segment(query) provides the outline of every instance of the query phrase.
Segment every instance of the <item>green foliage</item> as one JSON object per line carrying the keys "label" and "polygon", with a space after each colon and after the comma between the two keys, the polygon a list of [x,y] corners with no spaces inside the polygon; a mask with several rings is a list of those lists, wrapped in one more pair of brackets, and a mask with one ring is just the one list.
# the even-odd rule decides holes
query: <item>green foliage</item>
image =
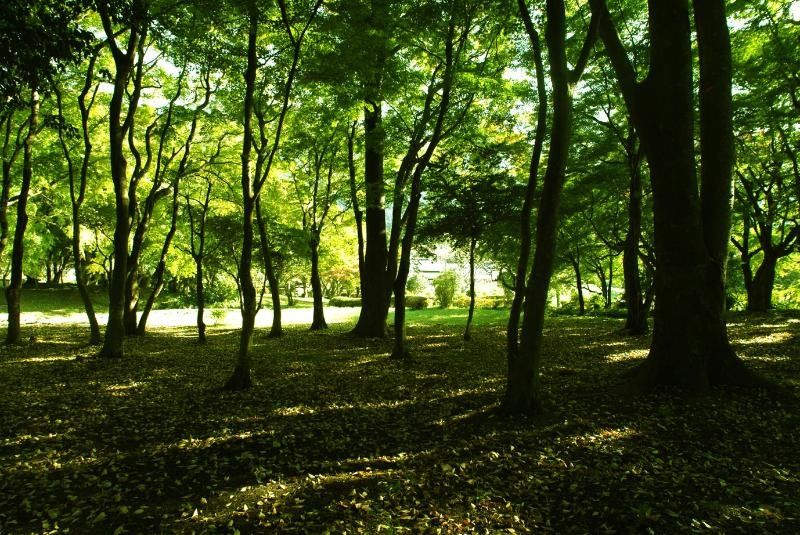
{"label": "green foliage", "polygon": [[[498,309],[507,307],[510,303],[508,297],[504,295],[498,296],[476,296],[475,303],[475,308],[490,309]],[[469,308],[470,296],[462,294],[455,297],[453,301],[453,306],[460,308]]]}
{"label": "green foliage", "polygon": [[408,279],[406,286],[406,291],[412,294],[418,294],[423,292],[429,288],[429,284],[426,278],[419,274],[415,274]]}
{"label": "green foliage", "polygon": [[432,282],[435,294],[439,307],[444,308],[448,308],[452,303],[459,284],[459,278],[457,272],[450,270],[446,270],[438,275]]}
{"label": "green foliage", "polygon": [[427,308],[429,305],[428,299],[426,296],[414,295],[408,295],[405,297],[406,301],[406,307],[412,310],[418,310]]}
{"label": "green foliage", "polygon": [[328,305],[334,307],[357,307],[361,305],[361,298],[355,297],[340,296],[336,296],[329,299]]}

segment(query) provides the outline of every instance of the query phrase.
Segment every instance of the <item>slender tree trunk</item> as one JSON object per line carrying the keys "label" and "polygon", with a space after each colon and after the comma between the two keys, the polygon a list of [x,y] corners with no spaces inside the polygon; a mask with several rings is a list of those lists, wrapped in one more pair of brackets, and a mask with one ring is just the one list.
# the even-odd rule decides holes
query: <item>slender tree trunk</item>
{"label": "slender tree trunk", "polygon": [[256,291],[253,283],[251,270],[253,241],[253,214],[256,198],[254,194],[250,166],[252,143],[252,120],[254,105],[255,81],[258,68],[257,47],[258,14],[256,9],[252,8],[249,21],[247,67],[245,74],[246,87],[244,101],[244,129],[241,159],[241,181],[243,202],[242,247],[238,272],[242,299],[242,326],[236,367],[225,385],[225,389],[243,389],[251,386],[251,362],[249,350],[255,323],[256,307]]}
{"label": "slender tree trunk", "polygon": [[418,208],[421,195],[421,173],[415,173],[412,183],[409,205],[407,209],[409,214],[404,235],[402,241],[400,258],[397,275],[394,284],[395,305],[394,326],[394,343],[391,358],[399,360],[410,360],[410,353],[406,341],[405,319],[406,311],[406,286],[410,269],[410,261],[417,218]]}
{"label": "slender tree trunk", "polygon": [[576,286],[579,308],[578,315],[583,316],[585,313],[585,301],[583,292],[583,288],[580,264],[580,257],[576,256],[570,255],[570,260],[575,274]]}
{"label": "slender tree trunk", "polygon": [[537,218],[535,254],[526,287],[523,318],[518,353],[509,356],[508,382],[502,409],[507,413],[535,413],[543,410],[539,382],[542,335],[548,290],[554,262],[559,204],[563,186],[570,142],[572,89],[579,79],[596,36],[596,18],[593,17],[580,57],[573,72],[567,68],[566,45],[566,14],[563,0],[548,0],[546,4],[547,25],[545,34],[548,52],[553,99],[553,118],[550,147]]}
{"label": "slender tree trunk", "polygon": [[204,292],[203,255],[198,255],[195,259],[196,266],[195,275],[195,289],[197,313],[196,317],[196,321],[198,333],[198,343],[206,343],[206,325],[204,321],[205,297]]}
{"label": "slender tree trunk", "polygon": [[764,257],[747,289],[747,310],[753,312],[765,312],[772,308],[772,296],[774,285],[777,261],[778,259],[775,255],[767,253]]}
{"label": "slender tree trunk", "polygon": [[363,296],[363,284],[365,281],[365,269],[363,223],[363,213],[359,206],[356,183],[356,172],[354,143],[355,139],[357,122],[353,121],[347,137],[349,179],[351,202],[353,210],[357,236],[359,279],[359,296]]}
{"label": "slender tree trunk", "polygon": [[309,244],[311,251],[311,282],[313,298],[313,318],[311,330],[322,330],[328,327],[324,317],[322,286],[320,279],[319,268],[319,233],[312,229],[312,236]]}
{"label": "slender tree trunk", "polygon": [[239,267],[239,272],[242,296],[242,324],[237,362],[234,372],[227,382],[224,388],[233,390],[248,388],[251,384],[250,370],[252,365],[249,350],[254,328],[257,300],[256,292],[251,273],[253,238],[253,200],[251,198],[245,201],[243,220],[243,242],[242,254]]}
{"label": "slender tree trunk", "polygon": [[470,299],[467,322],[465,328],[463,339],[467,341],[471,340],[471,332],[470,332],[474,314],[476,297],[475,294],[475,252],[477,241],[474,237],[470,239],[469,262],[469,268],[470,272],[469,277],[469,291]]}
{"label": "slender tree trunk", "polygon": [[532,154],[529,166],[529,175],[520,217],[520,251],[514,283],[514,295],[511,306],[507,330],[508,369],[511,370],[512,362],[516,360],[519,350],[519,325],[525,293],[525,281],[529,266],[531,243],[532,210],[534,203],[540,163],[547,126],[547,96],[544,69],[539,35],[534,26],[525,0],[518,0],[518,8],[530,41],[534,62],[537,87],[537,117]]}
{"label": "slender tree trunk", "polygon": [[269,286],[271,298],[273,315],[271,329],[269,335],[270,338],[276,338],[283,335],[281,309],[281,298],[279,281],[274,267],[268,232],[266,226],[261,210],[260,199],[256,199],[256,216],[260,240],[261,244],[265,275]]}
{"label": "slender tree trunk", "polygon": [[[8,203],[10,195],[12,162],[7,161],[3,161],[2,168],[2,188],[0,191],[0,259],[2,258],[2,254],[5,250],[8,242],[9,231],[8,218]],[[8,121],[12,120],[9,117]]]}
{"label": "slender tree trunk", "polygon": [[173,238],[177,229],[177,224],[179,203],[178,199],[180,174],[175,179],[172,188],[172,197],[170,227],[164,239],[157,266],[152,279],[152,287],[136,328],[136,334],[143,337],[146,333],[146,329],[148,318],[156,300],[163,289],[166,270],[166,262]]}
{"label": "slender tree trunk", "polygon": [[638,151],[631,155],[635,158],[635,162],[629,161],[630,180],[629,189],[628,220],[628,228],[624,244],[623,255],[623,272],[625,291],[625,298],[627,307],[625,329],[632,334],[637,335],[645,333],[648,329],[647,318],[647,311],[644,306],[644,300],[642,292],[638,261],[639,255],[639,243],[641,238],[642,200],[641,170]]}
{"label": "slender tree trunk", "polygon": [[28,131],[24,141],[22,179],[19,196],[17,201],[16,224],[12,247],[10,283],[5,290],[8,313],[8,327],[5,344],[19,344],[21,337],[20,316],[21,312],[20,308],[24,251],[24,235],[28,222],[27,205],[32,177],[32,147],[38,125],[39,103],[39,96],[35,89],[32,90]]}
{"label": "slender tree trunk", "polygon": [[357,336],[370,337],[384,337],[386,333],[386,320],[388,315],[389,303],[387,296],[386,270],[388,253],[386,239],[386,229],[384,201],[383,154],[384,137],[380,103],[375,103],[374,107],[368,106],[364,108],[365,142],[366,222],[366,249],[364,261],[364,278],[362,282],[362,304],[359,319],[352,332]]}

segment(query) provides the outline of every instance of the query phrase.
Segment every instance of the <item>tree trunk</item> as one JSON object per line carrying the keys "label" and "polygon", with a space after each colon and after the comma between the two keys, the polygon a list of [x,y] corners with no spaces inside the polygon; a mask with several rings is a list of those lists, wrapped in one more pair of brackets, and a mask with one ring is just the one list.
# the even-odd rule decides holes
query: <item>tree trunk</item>
{"label": "tree trunk", "polygon": [[319,273],[319,233],[312,229],[312,236],[309,244],[311,252],[311,282],[313,298],[313,318],[311,326],[311,330],[318,330],[327,329],[327,324],[324,317],[322,286]]}
{"label": "tree trunk", "polygon": [[203,256],[198,256],[195,260],[196,265],[195,280],[195,289],[197,313],[196,317],[196,321],[198,333],[198,343],[206,343],[206,325],[204,321],[205,298],[204,291]]}
{"label": "tree trunk", "polygon": [[225,388],[232,390],[248,388],[251,384],[250,370],[251,364],[249,349],[254,329],[257,301],[256,292],[251,273],[252,260],[253,232],[252,223],[253,217],[253,200],[245,200],[243,220],[243,233],[242,254],[239,267],[239,271],[242,297],[242,325],[240,335],[239,349],[236,366],[232,375],[226,383]]}
{"label": "tree trunk", "polygon": [[471,338],[471,333],[470,331],[473,319],[475,306],[475,251],[477,240],[473,237],[470,242],[469,259],[469,267],[470,271],[469,276],[469,291],[470,299],[467,322],[465,328],[463,339],[468,342]]}
{"label": "tree trunk", "polygon": [[644,305],[638,261],[639,255],[639,244],[641,237],[642,207],[642,199],[641,170],[638,151],[631,155],[635,158],[635,162],[629,161],[630,180],[629,189],[628,220],[628,227],[623,250],[623,271],[626,307],[626,317],[625,330],[635,335],[643,334],[648,331],[647,316],[647,311]]}
{"label": "tree trunk", "polygon": [[146,329],[148,318],[156,300],[163,289],[166,270],[166,263],[172,240],[177,230],[177,224],[179,203],[178,202],[180,173],[175,179],[172,188],[172,198],[170,226],[163,243],[158,263],[152,279],[152,288],[147,300],[136,328],[136,334],[143,337],[146,333]]}
{"label": "tree trunk", "polygon": [[394,343],[391,358],[399,360],[409,360],[411,356],[406,341],[405,319],[406,311],[406,286],[410,269],[410,260],[417,218],[419,203],[421,196],[421,172],[416,172],[413,177],[408,209],[408,218],[401,246],[401,252],[397,275],[394,284],[395,305],[394,324]]}
{"label": "tree trunk", "polygon": [[545,34],[548,52],[553,99],[553,118],[550,147],[537,218],[536,237],[536,247],[532,267],[527,281],[519,349],[518,353],[509,356],[509,363],[506,394],[503,403],[503,410],[507,413],[538,413],[542,408],[539,381],[542,333],[550,279],[552,274],[555,251],[559,204],[564,181],[570,141],[572,88],[579,79],[594,40],[596,24],[594,16],[575,72],[568,71],[566,52],[566,14],[563,0],[548,0],[546,4],[547,22]]}
{"label": "tree trunk", "polygon": [[238,272],[242,299],[242,323],[236,367],[224,387],[231,390],[249,388],[251,384],[251,363],[249,349],[253,333],[256,311],[256,291],[253,283],[251,270],[253,241],[253,214],[255,202],[250,166],[252,143],[252,120],[254,105],[255,81],[258,68],[257,48],[258,12],[253,7],[249,17],[247,68],[245,75],[246,88],[244,102],[243,140],[241,158],[241,180],[243,204],[242,247]]}
{"label": "tree trunk", "polygon": [[770,254],[765,254],[761,263],[757,269],[755,275],[747,289],[747,310],[751,312],[765,312],[772,308],[772,295],[775,277],[777,261],[777,257]]}
{"label": "tree trunk", "polygon": [[[112,27],[112,18],[104,2],[99,2],[98,6],[106,35],[113,54],[115,67],[114,86],[109,105],[109,143],[110,167],[115,197],[114,259],[109,288],[109,307],[108,320],[103,345],[99,353],[100,358],[119,358],[124,356],[126,279],[128,274],[127,258],[128,254],[128,240],[130,231],[127,165],[123,149],[126,131],[130,126],[128,119],[132,118],[138,103],[137,98],[131,102],[126,112],[128,118],[123,122],[122,116],[123,102],[127,92],[128,81],[133,68],[140,43],[145,37],[145,31],[138,26],[143,21],[135,21],[130,30],[125,53],[119,48]],[[135,0],[131,11],[139,15],[146,10],[139,1]]]}
{"label": "tree trunk", "polygon": [[[689,9],[687,0],[650,4],[650,71],[645,83],[638,84],[603,0],[592,0],[592,9],[602,20],[601,32],[630,114],[634,122],[650,166],[653,191],[656,266],[655,275],[656,304],[652,344],[648,358],[640,370],[636,386],[643,391],[670,385],[691,392],[703,392],[712,385],[724,383],[751,384],[757,380],[744,367],[729,345],[724,316],[725,300],[724,277],[729,228],[732,139],[730,120],[731,63],[727,24],[722,0],[694,1],[700,63],[701,153],[703,163],[702,200],[699,195],[694,156],[694,109],[692,91],[692,57]],[[710,102],[709,94],[717,96],[721,102]]]}
{"label": "tree trunk", "polygon": [[518,0],[518,7],[532,48],[537,86],[537,115],[533,149],[529,166],[529,174],[520,217],[520,250],[514,282],[514,296],[512,301],[506,335],[509,370],[519,351],[519,324],[525,292],[525,281],[529,266],[531,238],[532,211],[534,203],[540,163],[547,126],[547,96],[543,62],[539,35],[534,26],[525,0]]}
{"label": "tree trunk", "polygon": [[273,317],[271,329],[269,335],[270,338],[276,338],[283,335],[282,324],[280,287],[278,278],[274,268],[266,223],[263,218],[261,211],[260,199],[256,200],[256,214],[259,233],[262,249],[262,254],[265,274],[269,286],[272,304]]}
{"label": "tree trunk", "polygon": [[357,248],[359,275],[359,296],[363,295],[363,284],[365,280],[364,238],[363,233],[363,213],[359,206],[356,183],[355,151],[354,146],[357,122],[355,120],[352,124],[347,137],[349,179],[351,202],[353,209],[355,226],[357,235]]}
{"label": "tree trunk", "polygon": [[387,295],[387,257],[386,228],[384,202],[383,153],[384,137],[380,103],[375,103],[374,107],[368,106],[364,108],[365,140],[366,223],[366,249],[364,261],[364,277],[362,283],[362,302],[360,315],[357,323],[352,332],[357,336],[368,337],[384,337],[387,331],[386,324],[389,306]]}
{"label": "tree trunk", "polygon": [[571,255],[570,256],[571,263],[575,274],[576,286],[579,308],[578,315],[583,316],[585,313],[585,303],[580,265],[580,257]]}
{"label": "tree trunk", "polygon": [[28,222],[27,205],[32,177],[32,146],[38,125],[39,103],[39,97],[34,87],[31,97],[28,130],[24,141],[22,179],[19,196],[17,201],[16,224],[12,247],[10,283],[5,290],[8,313],[8,327],[5,344],[19,344],[21,336],[20,317],[21,312],[20,308],[24,251],[24,235]]}

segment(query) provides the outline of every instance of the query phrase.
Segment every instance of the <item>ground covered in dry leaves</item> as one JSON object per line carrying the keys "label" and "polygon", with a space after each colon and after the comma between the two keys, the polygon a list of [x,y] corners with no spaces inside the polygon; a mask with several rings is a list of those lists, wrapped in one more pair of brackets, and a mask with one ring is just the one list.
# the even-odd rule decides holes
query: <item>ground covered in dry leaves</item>
{"label": "ground covered in dry leaves", "polygon": [[552,318],[546,332],[543,383],[552,405],[545,418],[508,420],[493,413],[504,387],[503,311],[482,311],[471,343],[460,340],[460,311],[410,314],[414,362],[408,366],[389,361],[390,341],[364,341],[347,337],[345,324],[314,335],[298,327],[277,341],[258,334],[253,348],[255,387],[243,393],[222,392],[219,388],[232,368],[237,340],[236,331],[212,330],[208,345],[196,345],[191,329],[162,330],[128,343],[124,361],[88,359],[94,349],[80,345],[85,332],[77,327],[39,327],[26,347],[0,349],[0,533],[308,532],[312,533],[495,532],[659,532],[693,531],[800,532],[800,338],[800,315],[733,316],[730,329],[738,350],[748,364],[784,387],[783,394],[721,390],[704,399],[685,400],[665,394],[639,399],[622,398],[616,388],[646,352],[648,339],[623,337],[620,320]]}

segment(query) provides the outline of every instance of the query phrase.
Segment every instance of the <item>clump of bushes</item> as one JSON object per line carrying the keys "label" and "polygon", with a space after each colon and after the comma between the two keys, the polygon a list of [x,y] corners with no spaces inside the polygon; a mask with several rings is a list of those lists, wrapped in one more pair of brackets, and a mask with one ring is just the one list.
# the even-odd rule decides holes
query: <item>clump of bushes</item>
{"label": "clump of bushes", "polygon": [[330,299],[328,303],[329,306],[338,307],[357,307],[361,305],[361,298],[357,297],[335,296]]}
{"label": "clump of bushes", "polygon": [[[416,295],[406,295],[405,298],[406,304],[406,308],[416,310],[427,308],[429,305],[429,301],[426,296]],[[395,306],[395,299],[392,295],[390,302],[391,306]]]}
{"label": "clump of bushes", "polygon": [[[475,304],[476,308],[487,309],[497,309],[509,306],[508,299],[503,295],[498,296],[476,296],[476,300]],[[458,308],[469,308],[470,299],[468,295],[460,295],[454,298],[453,305]]]}
{"label": "clump of bushes", "polygon": [[414,295],[407,295],[406,298],[406,307],[410,309],[417,310],[427,308],[429,305],[428,298],[424,296]]}
{"label": "clump of bushes", "polygon": [[441,308],[447,308],[451,306],[458,286],[458,277],[457,273],[451,270],[446,270],[439,274],[432,282],[437,300]]}

